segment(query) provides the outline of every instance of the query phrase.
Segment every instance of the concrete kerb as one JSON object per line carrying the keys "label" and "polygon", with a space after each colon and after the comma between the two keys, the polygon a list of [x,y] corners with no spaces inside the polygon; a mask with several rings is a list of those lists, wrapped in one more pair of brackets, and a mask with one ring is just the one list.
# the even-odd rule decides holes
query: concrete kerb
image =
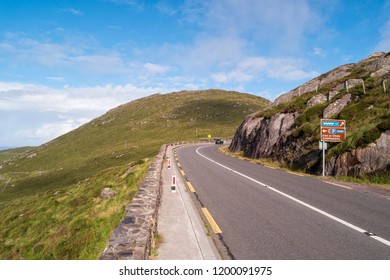
{"label": "concrete kerb", "polygon": [[167,145],[176,146],[188,144],[207,143],[204,141],[200,142],[182,142],[163,145],[154,160],[141,184],[137,193],[129,205],[125,206],[126,213],[125,217],[111,235],[106,247],[99,258],[101,260],[142,260],[149,259],[151,251],[154,245],[156,231],[157,233],[158,212],[161,200],[162,188],[162,179],[161,175],[162,171],[164,157],[166,153]]}

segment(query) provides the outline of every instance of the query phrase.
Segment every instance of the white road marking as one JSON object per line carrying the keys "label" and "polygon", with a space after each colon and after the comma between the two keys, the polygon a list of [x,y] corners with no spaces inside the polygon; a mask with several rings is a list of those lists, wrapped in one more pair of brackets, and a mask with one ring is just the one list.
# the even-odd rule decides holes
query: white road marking
{"label": "white road marking", "polygon": [[[300,200],[283,192],[276,189],[265,184],[246,175],[228,167],[209,158],[203,155],[198,150],[205,147],[200,147],[196,149],[196,153],[202,157],[220,166],[241,176],[247,179],[271,190],[304,206],[310,209],[327,217],[361,233],[368,233],[368,231],[354,225],[348,222],[326,212],[322,210]],[[366,235],[390,247],[390,241],[387,240],[375,235]]]}

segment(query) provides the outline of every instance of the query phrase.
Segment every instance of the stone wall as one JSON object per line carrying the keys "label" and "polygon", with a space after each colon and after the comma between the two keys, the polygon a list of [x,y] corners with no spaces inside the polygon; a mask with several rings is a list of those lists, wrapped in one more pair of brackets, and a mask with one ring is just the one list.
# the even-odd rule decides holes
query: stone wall
{"label": "stone wall", "polygon": [[157,227],[158,208],[160,204],[161,190],[161,174],[166,147],[166,145],[163,145],[155,159],[151,165],[136,195],[131,202],[126,208],[126,216],[112,234],[105,249],[99,259],[104,260],[142,260],[149,259],[150,253]]}

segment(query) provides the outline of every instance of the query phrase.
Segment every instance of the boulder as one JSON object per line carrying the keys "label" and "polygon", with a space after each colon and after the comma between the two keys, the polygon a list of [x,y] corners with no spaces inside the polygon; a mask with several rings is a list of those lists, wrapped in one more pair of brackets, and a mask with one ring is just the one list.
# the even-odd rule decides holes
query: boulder
{"label": "boulder", "polygon": [[37,156],[37,153],[35,153],[28,155],[27,158],[30,159]]}
{"label": "boulder", "polygon": [[367,146],[369,147],[352,149],[350,152],[346,152],[339,156],[333,157],[327,165],[327,174],[338,176],[360,176],[367,174],[375,173],[379,171],[386,171],[390,165],[390,130],[385,131],[387,132],[382,133],[379,139]]}
{"label": "boulder", "polygon": [[326,96],[322,94],[319,94],[315,96],[310,99],[307,103],[307,107],[309,107],[310,108],[319,104],[325,103],[327,101],[327,97]]}
{"label": "boulder", "polygon": [[348,80],[347,81],[348,89],[359,85],[362,85],[363,81],[363,79],[350,79]]}
{"label": "boulder", "polygon": [[328,118],[334,115],[338,114],[350,103],[352,98],[351,94],[346,94],[341,98],[332,103],[326,107],[323,113],[323,117],[326,118]]}
{"label": "boulder", "polygon": [[109,188],[104,188],[101,193],[100,196],[100,197],[105,198],[111,198],[117,195],[117,192]]}
{"label": "boulder", "polygon": [[384,75],[390,72],[390,65],[388,65],[378,70],[377,71],[370,74],[371,77],[379,77]]}
{"label": "boulder", "polygon": [[329,92],[328,95],[328,100],[332,100],[338,93],[339,95],[339,91],[337,90],[333,90]]}

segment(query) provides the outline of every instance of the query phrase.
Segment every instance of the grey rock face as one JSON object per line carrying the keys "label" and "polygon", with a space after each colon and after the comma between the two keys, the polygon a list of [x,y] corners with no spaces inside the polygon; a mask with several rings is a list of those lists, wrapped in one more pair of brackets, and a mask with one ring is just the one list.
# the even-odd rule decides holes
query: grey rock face
{"label": "grey rock face", "polygon": [[310,99],[307,103],[307,107],[311,108],[312,107],[316,105],[321,104],[327,101],[328,98],[324,95],[323,94],[319,94],[315,96]]}
{"label": "grey rock face", "polygon": [[328,106],[325,109],[323,113],[324,118],[328,118],[336,114],[339,114],[351,101],[351,94],[346,94],[346,95],[332,103]]}
{"label": "grey rock face", "polygon": [[389,169],[390,165],[390,130],[389,130],[381,134],[381,137],[367,147],[354,149],[350,152],[347,152],[337,157],[333,157],[327,165],[327,173],[336,176],[360,176],[364,174],[369,174]]}
{"label": "grey rock face", "polygon": [[363,81],[363,79],[351,79],[347,80],[348,89],[349,88],[350,88],[360,85],[362,85]]}
{"label": "grey rock face", "polygon": [[388,65],[370,74],[371,77],[377,77],[382,76],[390,72],[390,65]]}
{"label": "grey rock face", "polygon": [[339,91],[335,90],[333,90],[329,92],[328,95],[328,100],[332,100],[338,93],[339,95]]}
{"label": "grey rock face", "polygon": [[254,157],[268,157],[273,155],[277,152],[278,148],[286,139],[291,133],[291,129],[298,114],[296,113],[291,113],[289,114],[276,114],[269,119],[261,118],[253,118],[255,117],[248,118],[242,123],[235,136],[230,146],[231,151],[245,150],[245,156]]}
{"label": "grey rock face", "polygon": [[301,86],[291,91],[276,98],[274,102],[269,107],[277,106],[277,105],[288,101],[298,96],[308,92],[314,91],[319,88],[323,85],[327,84],[345,77],[350,74],[349,70],[351,69],[352,65],[343,65],[327,73],[312,80],[307,82]]}

